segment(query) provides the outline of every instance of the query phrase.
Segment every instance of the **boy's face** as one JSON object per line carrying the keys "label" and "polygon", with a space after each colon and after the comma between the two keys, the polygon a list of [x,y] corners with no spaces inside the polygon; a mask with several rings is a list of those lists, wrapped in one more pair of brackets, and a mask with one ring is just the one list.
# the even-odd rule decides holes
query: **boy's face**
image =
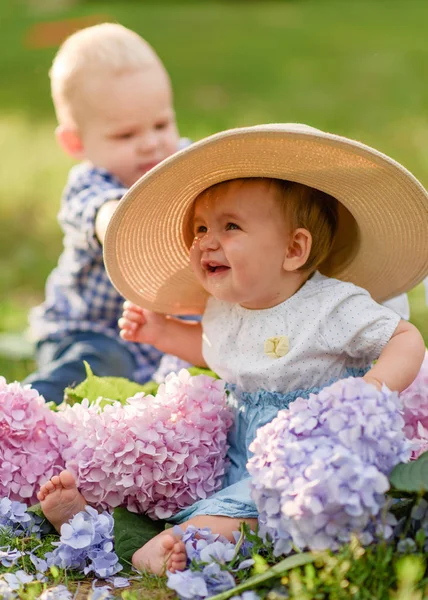
{"label": "boy's face", "polygon": [[101,76],[85,83],[85,96],[78,134],[82,148],[80,157],[91,161],[95,166],[105,168],[119,179],[126,187],[130,187],[144,174],[164,159],[177,151],[179,138],[176,125],[169,80],[161,67],[154,65],[144,70],[129,72],[114,76]]}
{"label": "boy's face", "polygon": [[247,182],[233,181],[216,190],[205,192],[196,201],[194,211],[193,228],[194,240],[190,252],[191,267],[202,286],[212,295],[221,300],[239,304],[247,308],[258,309],[271,307],[282,301],[284,273],[283,264],[290,237],[283,212],[278,201],[276,189],[265,182]]}

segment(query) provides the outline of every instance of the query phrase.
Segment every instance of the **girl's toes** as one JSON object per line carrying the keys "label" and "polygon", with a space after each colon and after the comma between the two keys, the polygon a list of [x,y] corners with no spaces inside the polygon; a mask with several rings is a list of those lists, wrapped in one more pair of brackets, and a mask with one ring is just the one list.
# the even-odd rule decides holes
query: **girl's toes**
{"label": "girl's toes", "polygon": [[37,498],[39,501],[43,501],[45,499],[46,495],[41,488],[37,494]]}
{"label": "girl's toes", "polygon": [[182,556],[176,556],[172,559],[170,564],[169,569],[172,573],[179,571],[185,570],[187,563],[187,558],[185,553],[184,552]]}
{"label": "girl's toes", "polygon": [[48,481],[44,486],[45,495],[46,494],[48,494],[54,491],[56,488],[55,484],[51,481]]}

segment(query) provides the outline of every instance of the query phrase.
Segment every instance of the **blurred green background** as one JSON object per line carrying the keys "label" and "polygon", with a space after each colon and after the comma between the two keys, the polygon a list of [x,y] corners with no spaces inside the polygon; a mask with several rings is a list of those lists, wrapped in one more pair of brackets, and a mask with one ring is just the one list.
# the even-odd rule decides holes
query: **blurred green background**
{"label": "blurred green background", "polygon": [[[301,122],[355,138],[372,145],[403,163],[428,186],[428,3],[424,0],[332,0],[188,2],[170,1],[111,1],[33,0],[25,2],[2,0],[0,7],[1,36],[0,47],[0,154],[0,332],[25,332],[28,308],[41,301],[46,277],[55,264],[61,248],[61,237],[56,218],[60,197],[71,161],[60,152],[54,140],[55,119],[50,99],[48,71],[60,41],[74,29],[106,20],[117,21],[137,31],[153,45],[171,74],[180,133],[195,140],[224,128],[266,122]],[[4,338],[0,350],[0,373],[9,380],[22,378],[32,367],[22,337],[15,343]],[[428,340],[428,316],[422,285],[410,293],[413,322],[419,326]]]}

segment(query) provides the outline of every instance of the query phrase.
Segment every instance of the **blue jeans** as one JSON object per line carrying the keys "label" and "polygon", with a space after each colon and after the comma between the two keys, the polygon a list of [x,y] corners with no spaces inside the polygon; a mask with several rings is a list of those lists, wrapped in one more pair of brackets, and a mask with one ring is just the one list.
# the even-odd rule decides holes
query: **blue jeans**
{"label": "blue jeans", "polygon": [[29,383],[48,401],[53,401],[57,404],[62,403],[65,388],[82,382],[86,377],[83,361],[87,361],[96,376],[118,376],[132,379],[136,366],[135,359],[131,352],[122,344],[118,341],[102,334],[90,332],[80,332],[68,335],[57,341],[43,341],[38,344],[36,350],[36,359],[38,370],[25,379],[24,384]]}

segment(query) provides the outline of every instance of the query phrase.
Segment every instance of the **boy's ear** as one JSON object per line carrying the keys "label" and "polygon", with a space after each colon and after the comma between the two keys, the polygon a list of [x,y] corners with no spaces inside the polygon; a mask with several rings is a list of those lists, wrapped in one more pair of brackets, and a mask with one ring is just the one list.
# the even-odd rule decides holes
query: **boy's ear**
{"label": "boy's ear", "polygon": [[55,131],[56,138],[59,144],[64,151],[69,155],[74,158],[78,160],[82,160],[84,158],[83,153],[83,146],[81,138],[77,130],[63,125],[59,125]]}
{"label": "boy's ear", "polygon": [[285,254],[283,265],[284,270],[291,272],[296,270],[303,266],[307,261],[309,257],[312,245],[312,236],[310,232],[302,227],[294,231],[290,239],[290,241]]}

